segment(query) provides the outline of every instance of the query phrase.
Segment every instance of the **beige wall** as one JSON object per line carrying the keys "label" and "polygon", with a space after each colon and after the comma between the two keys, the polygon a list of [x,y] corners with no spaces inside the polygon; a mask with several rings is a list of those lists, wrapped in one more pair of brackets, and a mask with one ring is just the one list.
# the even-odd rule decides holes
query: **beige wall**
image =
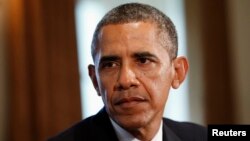
{"label": "beige wall", "polygon": [[190,97],[189,95],[190,107],[190,119],[194,122],[199,123],[204,125],[205,123],[204,116],[205,112],[204,101],[204,84],[201,82],[204,82],[203,73],[203,62],[202,57],[203,59],[202,53],[203,53],[201,40],[201,19],[200,10],[201,12],[200,0],[192,0],[188,2],[186,2],[186,19],[187,26],[186,24],[187,34],[187,46],[189,63],[190,67],[189,74],[189,89]]}
{"label": "beige wall", "polygon": [[6,73],[6,55],[5,50],[6,52],[5,43],[5,35],[6,23],[5,25],[6,19],[6,14],[7,4],[7,0],[0,0],[0,139],[1,141],[5,141],[6,129],[5,131],[6,125],[6,95]]}
{"label": "beige wall", "polygon": [[[228,20],[229,26],[227,27],[229,31],[229,42],[231,49],[231,56],[232,68],[233,85],[235,90],[234,94],[234,99],[236,118],[236,123],[246,124],[250,124],[250,109],[249,111],[250,103],[250,57],[249,59],[250,53],[250,19],[249,15],[250,11],[250,0],[230,0],[226,2],[228,3],[227,8]],[[200,5],[202,1],[200,0],[191,0],[186,3],[186,8],[187,30],[188,52],[188,56],[190,63],[190,72],[189,70],[190,78],[189,86],[190,88],[190,103],[191,119],[198,122],[202,124],[204,123],[204,89],[202,55],[201,32],[201,10]]]}
{"label": "beige wall", "polygon": [[234,85],[236,87],[235,98],[237,119],[237,123],[245,124],[249,124],[250,122],[250,108],[249,110],[250,104],[250,57],[249,59],[250,53],[250,15],[249,17],[250,10],[249,5],[250,7],[250,1],[248,0],[229,0],[228,10],[228,14],[230,26],[229,25],[230,31],[230,43],[232,47],[231,50],[232,55],[233,67]]}

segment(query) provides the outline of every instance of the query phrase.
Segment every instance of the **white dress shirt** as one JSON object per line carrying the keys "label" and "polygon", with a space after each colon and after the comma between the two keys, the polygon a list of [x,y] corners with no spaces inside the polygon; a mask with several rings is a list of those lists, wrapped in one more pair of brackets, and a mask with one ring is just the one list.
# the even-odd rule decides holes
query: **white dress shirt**
{"label": "white dress shirt", "polygon": [[[121,127],[115,122],[110,118],[111,122],[113,126],[117,136],[119,140],[120,141],[140,141],[131,134],[125,130]],[[151,141],[162,141],[163,137],[162,132],[162,120],[159,128],[156,134]]]}

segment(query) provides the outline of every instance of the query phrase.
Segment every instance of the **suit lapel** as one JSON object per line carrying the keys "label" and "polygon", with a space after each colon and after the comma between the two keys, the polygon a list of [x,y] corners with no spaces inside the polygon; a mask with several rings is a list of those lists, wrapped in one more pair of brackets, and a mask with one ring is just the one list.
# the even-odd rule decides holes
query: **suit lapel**
{"label": "suit lapel", "polygon": [[[75,136],[75,140],[78,141],[118,141],[118,139],[112,126],[107,113],[106,112],[104,108],[97,113],[97,114],[92,117],[89,118],[87,123],[85,124],[89,127],[87,128],[80,128],[76,131]],[[87,133],[89,135],[87,135],[83,133]]]}
{"label": "suit lapel", "polygon": [[101,141],[107,140],[112,141],[118,141],[118,139],[116,135],[113,127],[106,111],[104,107],[95,117],[94,119],[98,126],[97,129],[97,131],[100,133],[96,134]]}
{"label": "suit lapel", "polygon": [[163,141],[181,141],[181,139],[167,126],[166,123],[163,122]]}

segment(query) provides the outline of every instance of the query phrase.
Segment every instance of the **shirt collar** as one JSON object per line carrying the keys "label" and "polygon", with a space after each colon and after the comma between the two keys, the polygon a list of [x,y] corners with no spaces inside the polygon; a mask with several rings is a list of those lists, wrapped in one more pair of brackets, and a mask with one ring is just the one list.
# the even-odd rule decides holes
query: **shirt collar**
{"label": "shirt collar", "polygon": [[[119,140],[120,141],[140,141],[136,138],[131,134],[121,127],[115,122],[110,118],[110,120],[113,126],[117,136]],[[162,120],[159,128],[156,134],[151,141],[161,141],[163,140],[162,127],[163,129]]]}

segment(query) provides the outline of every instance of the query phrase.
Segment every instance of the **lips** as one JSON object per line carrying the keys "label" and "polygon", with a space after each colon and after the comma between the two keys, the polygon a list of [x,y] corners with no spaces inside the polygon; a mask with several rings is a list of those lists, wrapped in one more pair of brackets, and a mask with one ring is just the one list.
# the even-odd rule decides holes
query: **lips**
{"label": "lips", "polygon": [[121,98],[115,102],[115,105],[126,106],[132,106],[139,103],[147,101],[146,100],[146,99],[142,97],[136,96],[132,96],[134,97],[127,97]]}

